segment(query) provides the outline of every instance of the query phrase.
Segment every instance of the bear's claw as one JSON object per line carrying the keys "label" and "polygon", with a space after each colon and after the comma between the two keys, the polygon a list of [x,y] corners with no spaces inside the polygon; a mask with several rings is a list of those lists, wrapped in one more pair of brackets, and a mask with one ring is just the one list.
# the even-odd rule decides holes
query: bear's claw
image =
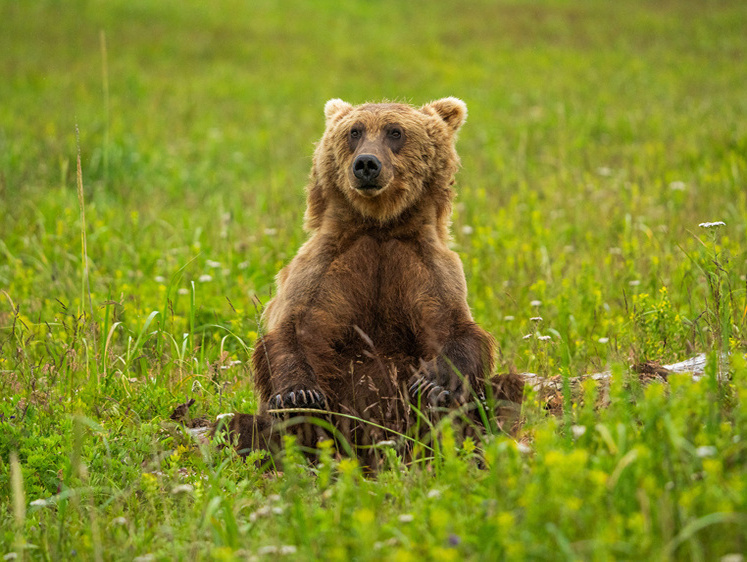
{"label": "bear's claw", "polygon": [[[421,395],[422,404],[432,407],[449,407],[453,405],[455,394],[423,376],[418,376],[412,380],[408,389],[410,396],[414,399]],[[480,391],[475,394],[476,401],[484,411],[488,411],[488,406],[487,399],[484,392]],[[457,402],[461,403],[461,399]]]}
{"label": "bear's claw", "polygon": [[448,390],[421,376],[419,376],[411,383],[408,389],[410,396],[414,398],[420,395],[424,403],[433,407],[444,407],[449,405],[451,401],[451,392]]}
{"label": "bear's claw", "polygon": [[327,402],[326,398],[322,392],[317,390],[303,389],[299,389],[284,393],[279,393],[270,399],[269,404],[269,409],[278,410],[288,408],[298,408],[327,409]]}

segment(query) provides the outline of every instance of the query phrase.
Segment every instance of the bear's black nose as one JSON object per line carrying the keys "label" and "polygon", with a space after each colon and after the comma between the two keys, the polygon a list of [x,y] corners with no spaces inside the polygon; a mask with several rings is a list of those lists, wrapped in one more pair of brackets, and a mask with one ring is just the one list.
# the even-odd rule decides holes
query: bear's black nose
{"label": "bear's black nose", "polygon": [[362,154],[355,159],[353,165],[353,170],[355,177],[367,183],[378,177],[381,171],[382,167],[380,160],[375,156],[371,154]]}

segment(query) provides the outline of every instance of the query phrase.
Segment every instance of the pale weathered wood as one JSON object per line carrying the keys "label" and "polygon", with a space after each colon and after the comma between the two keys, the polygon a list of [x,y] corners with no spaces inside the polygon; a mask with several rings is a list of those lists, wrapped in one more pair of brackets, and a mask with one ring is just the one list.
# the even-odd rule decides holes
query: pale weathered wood
{"label": "pale weathered wood", "polygon": [[[643,385],[653,382],[667,383],[668,376],[674,374],[689,373],[695,383],[705,375],[705,369],[707,362],[707,354],[700,354],[683,361],[666,365],[650,362],[630,366],[630,371],[636,373]],[[542,377],[532,373],[524,373],[525,387],[534,391],[536,395],[547,411],[554,414],[562,414],[564,401],[563,388],[563,376]],[[612,373],[608,370],[603,372],[579,376],[569,377],[568,382],[571,393],[571,400],[575,402],[581,399],[581,382],[591,379],[597,381],[596,396],[596,406],[605,408],[610,402],[609,392]],[[720,357],[717,369],[717,376],[720,381],[726,380],[727,375],[728,355],[724,354]]]}
{"label": "pale weathered wood", "polygon": [[[704,374],[707,359],[706,354],[700,354],[683,361],[661,366],[653,363],[645,364],[649,367],[641,372],[645,375],[649,373],[651,379],[664,379],[668,373],[691,373],[693,380],[698,381]],[[522,373],[527,386],[535,390],[561,390],[563,381],[559,375],[551,377],[542,377],[533,373]],[[570,385],[575,386],[584,380],[591,379],[607,383],[611,376],[611,371],[608,370],[598,373],[569,377]],[[719,369],[719,377],[723,376],[720,364]],[[727,357],[723,355],[721,363],[725,362]],[[635,371],[636,367],[630,367]]]}

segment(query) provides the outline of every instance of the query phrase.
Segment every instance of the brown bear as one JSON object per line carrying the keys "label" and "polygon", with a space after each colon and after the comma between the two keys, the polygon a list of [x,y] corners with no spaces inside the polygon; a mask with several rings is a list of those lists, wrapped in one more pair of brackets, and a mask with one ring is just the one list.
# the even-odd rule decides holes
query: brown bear
{"label": "brown bear", "polygon": [[[305,227],[310,236],[291,262],[277,275],[277,293],[263,311],[264,333],[258,338],[252,357],[256,387],[263,403],[257,422],[243,420],[242,424],[270,431],[265,414],[289,408],[322,409],[332,413],[329,419],[344,437],[361,450],[395,433],[407,433],[423,411],[484,401],[486,382],[493,369],[493,339],[474,322],[468,306],[465,277],[459,256],[449,248],[454,176],[460,163],[454,144],[468,111],[461,100],[450,97],[417,108],[399,103],[364,104],[357,107],[336,98],[325,104],[326,130],[315,151],[307,196]],[[245,436],[253,448],[258,438]]]}

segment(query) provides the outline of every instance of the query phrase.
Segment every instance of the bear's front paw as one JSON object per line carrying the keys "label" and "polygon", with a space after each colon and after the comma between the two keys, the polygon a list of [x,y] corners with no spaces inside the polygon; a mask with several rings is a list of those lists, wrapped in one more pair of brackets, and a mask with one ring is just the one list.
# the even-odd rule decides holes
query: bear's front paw
{"label": "bear's front paw", "polygon": [[409,380],[408,391],[412,399],[413,403],[417,403],[419,397],[422,405],[428,405],[432,407],[448,407],[452,401],[452,393],[448,390],[437,384],[429,378],[423,375],[415,375]]}
{"label": "bear's front paw", "polygon": [[277,394],[269,400],[269,409],[276,410],[288,408],[306,408],[327,410],[327,400],[324,394],[320,390],[301,387],[294,387]]}

